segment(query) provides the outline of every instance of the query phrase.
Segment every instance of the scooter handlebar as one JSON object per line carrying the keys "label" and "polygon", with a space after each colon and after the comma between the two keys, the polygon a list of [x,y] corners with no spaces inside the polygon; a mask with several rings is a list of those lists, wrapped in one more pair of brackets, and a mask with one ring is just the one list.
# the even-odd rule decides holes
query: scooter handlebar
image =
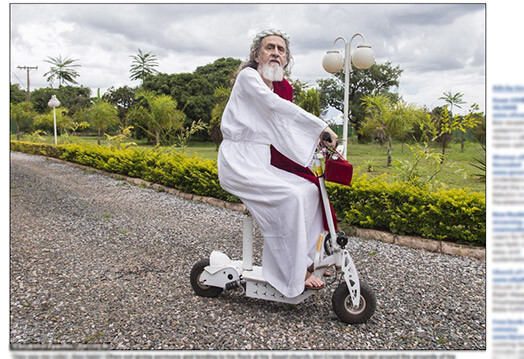
{"label": "scooter handlebar", "polygon": [[326,132],[325,131],[322,135],[322,140],[326,141],[330,143],[332,142],[332,140],[330,134]]}

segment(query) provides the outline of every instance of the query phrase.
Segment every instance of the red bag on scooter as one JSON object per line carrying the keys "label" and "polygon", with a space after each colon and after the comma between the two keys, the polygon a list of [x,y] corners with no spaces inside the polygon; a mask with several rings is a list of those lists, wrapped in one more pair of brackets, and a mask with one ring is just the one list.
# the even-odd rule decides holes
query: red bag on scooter
{"label": "red bag on scooter", "polygon": [[330,154],[326,160],[325,169],[325,180],[348,186],[350,186],[352,178],[353,172],[353,166],[346,160],[335,150],[332,154]]}

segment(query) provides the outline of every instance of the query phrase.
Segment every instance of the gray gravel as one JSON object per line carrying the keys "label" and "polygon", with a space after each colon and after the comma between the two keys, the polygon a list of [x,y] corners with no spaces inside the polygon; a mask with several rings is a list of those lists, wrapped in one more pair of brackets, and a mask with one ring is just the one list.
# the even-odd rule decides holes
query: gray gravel
{"label": "gray gravel", "polygon": [[[484,350],[486,346],[485,261],[451,256],[356,238],[350,238],[350,250],[361,277],[375,289],[378,304],[376,313],[367,324],[352,326],[338,321],[330,306],[335,283],[296,306],[246,298],[236,291],[223,292],[220,297],[209,299],[196,296],[189,283],[189,273],[194,263],[216,249],[224,252],[234,259],[241,258],[241,213],[184,199],[36,156],[12,153],[10,180],[10,314],[10,342],[13,349],[35,348],[174,349],[288,350],[293,349],[326,349],[335,350],[368,349],[380,350],[399,349],[420,350],[425,349]],[[255,237],[255,264],[260,264],[261,240],[259,233]]]}

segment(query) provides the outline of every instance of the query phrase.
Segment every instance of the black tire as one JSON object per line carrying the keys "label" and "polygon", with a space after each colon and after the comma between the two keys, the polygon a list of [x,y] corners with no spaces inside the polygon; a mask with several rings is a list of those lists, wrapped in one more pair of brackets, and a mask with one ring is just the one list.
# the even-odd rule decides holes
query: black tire
{"label": "black tire", "polygon": [[209,286],[204,284],[200,282],[200,276],[204,270],[204,268],[210,264],[209,259],[202,259],[195,264],[192,269],[190,275],[190,281],[193,289],[197,295],[204,297],[218,297],[222,292],[224,288]]}
{"label": "black tire", "polygon": [[376,310],[376,297],[373,290],[371,289],[367,283],[360,281],[360,303],[358,308],[353,308],[348,288],[346,283],[342,282],[333,293],[332,300],[332,306],[335,313],[342,322],[349,324],[361,324],[369,320]]}

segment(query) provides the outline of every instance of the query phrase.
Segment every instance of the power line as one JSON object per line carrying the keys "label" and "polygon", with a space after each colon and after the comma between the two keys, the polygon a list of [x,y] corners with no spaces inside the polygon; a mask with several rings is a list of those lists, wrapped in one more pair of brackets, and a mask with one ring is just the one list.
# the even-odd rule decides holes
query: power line
{"label": "power line", "polygon": [[25,91],[25,88],[26,90],[25,85],[21,79],[17,76],[15,72],[11,71],[11,74],[15,76],[18,81],[20,85]]}

